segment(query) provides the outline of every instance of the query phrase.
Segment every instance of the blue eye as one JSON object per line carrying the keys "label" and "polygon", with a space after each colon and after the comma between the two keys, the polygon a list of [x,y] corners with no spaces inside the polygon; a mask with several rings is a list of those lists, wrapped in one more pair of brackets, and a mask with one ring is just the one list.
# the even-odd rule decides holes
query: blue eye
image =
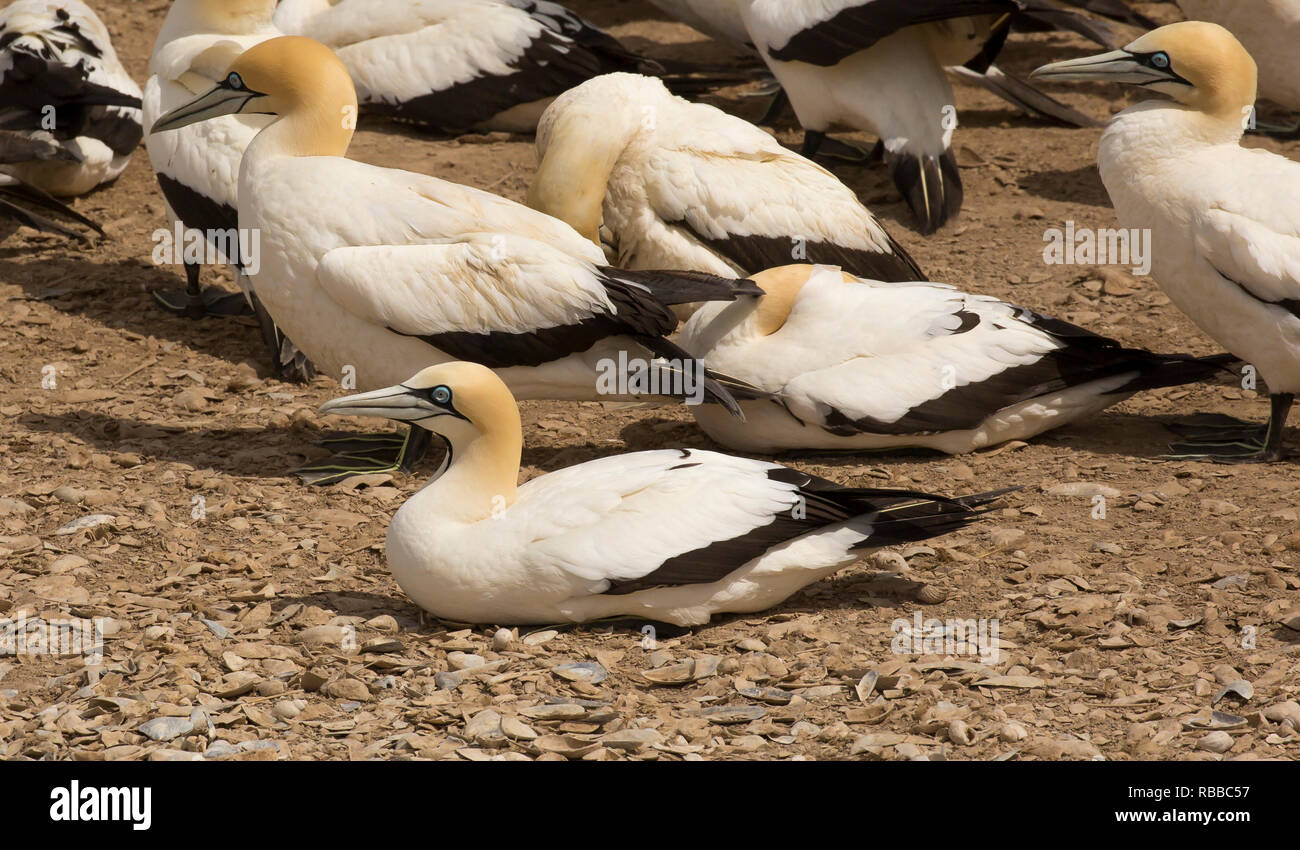
{"label": "blue eye", "polygon": [[227,86],[236,90],[241,90],[245,87],[239,74],[235,72],[231,72],[228,76],[226,82]]}
{"label": "blue eye", "polygon": [[1151,56],[1150,62],[1155,68],[1162,69],[1167,69],[1171,63],[1167,53],[1163,52],[1159,52]]}
{"label": "blue eye", "polygon": [[452,392],[447,386],[439,386],[432,390],[429,397],[436,403],[441,405],[445,405],[449,403],[452,397]]}

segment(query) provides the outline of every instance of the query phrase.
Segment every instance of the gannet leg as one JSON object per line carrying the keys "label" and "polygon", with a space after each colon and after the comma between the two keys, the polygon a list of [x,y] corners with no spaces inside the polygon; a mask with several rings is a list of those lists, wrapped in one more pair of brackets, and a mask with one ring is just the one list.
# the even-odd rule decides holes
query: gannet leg
{"label": "gannet leg", "polygon": [[1282,140],[1291,140],[1300,139],[1300,113],[1292,113],[1297,122],[1291,125],[1278,125],[1261,123],[1255,128],[1249,131],[1253,134],[1265,136]]}
{"label": "gannet leg", "polygon": [[1223,463],[1272,463],[1286,459],[1283,441],[1287,420],[1295,399],[1294,394],[1273,394],[1271,398],[1271,416],[1266,430],[1246,429],[1231,427],[1221,430],[1217,438],[1207,433],[1204,438],[1171,445],[1171,459],[1188,460],[1203,459]]}
{"label": "gannet leg", "polygon": [[432,433],[422,428],[412,426],[403,434],[390,433],[346,435],[321,441],[320,445],[335,452],[331,456],[296,469],[294,473],[306,484],[321,486],[337,484],[359,476],[397,472],[410,473],[427,452],[432,440]]}
{"label": "gannet leg", "polygon": [[188,285],[183,293],[173,290],[154,291],[153,296],[163,309],[173,314],[196,320],[211,316],[223,316],[230,317],[251,315],[252,311],[242,293],[231,293],[218,287],[202,287],[199,281],[201,266],[187,262],[184,266]]}

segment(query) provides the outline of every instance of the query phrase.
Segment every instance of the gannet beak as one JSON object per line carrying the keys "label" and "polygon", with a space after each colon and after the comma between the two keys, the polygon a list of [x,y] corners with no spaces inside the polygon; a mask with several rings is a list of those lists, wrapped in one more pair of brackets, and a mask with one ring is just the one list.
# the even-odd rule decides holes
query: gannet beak
{"label": "gannet beak", "polygon": [[263,95],[246,89],[235,90],[223,83],[160,117],[151,128],[150,134],[176,129],[212,118],[241,112],[248,103]]}
{"label": "gannet beak", "polygon": [[1141,85],[1178,80],[1177,76],[1170,73],[1167,67],[1163,69],[1154,67],[1147,57],[1124,50],[1115,50],[1107,53],[1044,65],[1030,74],[1030,79],[1057,81],[1082,81],[1111,82]]}
{"label": "gannet beak", "polygon": [[444,412],[426,399],[417,391],[403,385],[397,385],[380,390],[348,396],[327,402],[319,408],[319,413],[326,414],[381,418],[408,422],[417,421]]}

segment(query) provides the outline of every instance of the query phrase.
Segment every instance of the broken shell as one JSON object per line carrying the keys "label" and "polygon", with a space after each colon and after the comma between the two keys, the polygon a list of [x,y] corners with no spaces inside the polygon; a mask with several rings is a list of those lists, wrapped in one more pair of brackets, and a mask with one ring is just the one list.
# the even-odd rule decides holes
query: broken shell
{"label": "broken shell", "polygon": [[1237,680],[1225,684],[1212,701],[1212,705],[1216,704],[1221,701],[1224,697],[1231,693],[1238,695],[1242,700],[1247,701],[1251,699],[1254,693],[1252,684],[1244,680]]}
{"label": "broken shell", "polygon": [[751,722],[763,718],[767,713],[767,709],[761,706],[724,705],[703,709],[699,715],[713,723],[726,725]]}
{"label": "broken shell", "polygon": [[923,604],[939,604],[946,601],[950,596],[947,590],[928,584],[920,588],[916,593],[917,601]]}
{"label": "broken shell", "polygon": [[781,706],[788,705],[795,695],[793,693],[776,688],[768,687],[764,688],[753,687],[749,688],[738,688],[737,691],[740,695],[769,704]]}
{"label": "broken shell", "polygon": [[583,682],[594,685],[603,682],[607,677],[607,673],[603,666],[594,662],[577,662],[556,666],[552,672],[559,677],[568,681]]}
{"label": "broken shell", "polygon": [[880,678],[878,671],[873,670],[867,672],[860,680],[855,687],[856,694],[861,702],[867,703]]}

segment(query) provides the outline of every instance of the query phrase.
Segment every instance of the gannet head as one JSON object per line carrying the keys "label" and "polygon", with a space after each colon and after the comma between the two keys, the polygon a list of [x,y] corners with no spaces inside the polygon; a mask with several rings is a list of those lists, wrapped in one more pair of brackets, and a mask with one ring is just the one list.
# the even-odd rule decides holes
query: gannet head
{"label": "gannet head", "polygon": [[751,277],[752,281],[762,288],[765,294],[758,299],[759,303],[754,313],[757,333],[766,336],[775,333],[783,327],[788,319],[799,293],[815,274],[823,273],[839,275],[845,282],[853,282],[858,279],[836,267],[804,264],[795,264],[769,269]]}
{"label": "gannet head", "polygon": [[657,121],[670,120],[658,104],[674,99],[660,79],[623,72],[593,78],[559,96],[542,115],[535,140],[539,166],[528,193],[527,204],[534,209],[560,219],[598,246],[602,245],[599,232],[603,216],[603,204],[610,174],[632,139],[641,131],[653,132]]}
{"label": "gannet head", "polygon": [[264,114],[292,118],[296,123],[295,148],[299,154],[343,156],[355,128],[357,109],[356,93],[347,68],[328,47],[311,39],[300,37],[279,37],[262,42],[241,54],[231,65],[222,81],[209,91],[160,117],[151,130],[152,134],[175,129],[223,115],[236,114]]}
{"label": "gannet head", "polygon": [[1098,55],[1044,65],[1030,74],[1033,79],[1068,81],[1104,81],[1125,83],[1164,93],[1187,106],[1218,118],[1241,122],[1244,113],[1252,107],[1256,99],[1257,67],[1249,53],[1227,29],[1213,23],[1189,21],[1164,26],[1150,32],[1120,50]]}
{"label": "gannet head", "polygon": [[331,400],[320,407],[320,413],[383,418],[409,423],[442,436],[456,449],[469,444],[484,434],[520,435],[521,427],[517,405],[509,389],[492,370],[482,365],[468,362],[451,362],[427,368],[401,384],[384,389]]}

